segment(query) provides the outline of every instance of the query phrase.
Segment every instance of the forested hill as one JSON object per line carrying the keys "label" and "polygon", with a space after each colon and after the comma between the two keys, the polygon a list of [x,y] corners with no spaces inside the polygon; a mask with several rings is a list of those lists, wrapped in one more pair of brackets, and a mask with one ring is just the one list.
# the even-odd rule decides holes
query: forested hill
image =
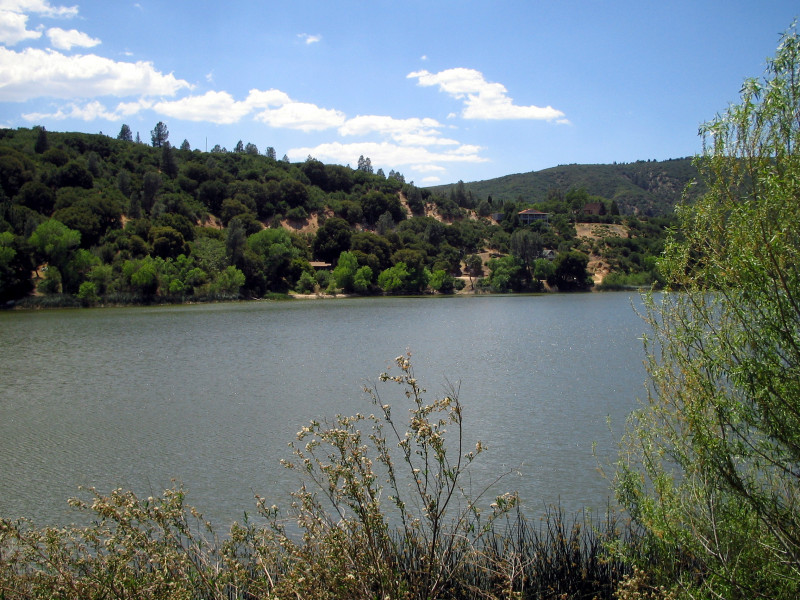
{"label": "forested hill", "polygon": [[535,291],[583,289],[610,279],[616,285],[647,285],[658,278],[654,256],[660,253],[670,218],[637,216],[619,211],[621,203],[571,186],[569,181],[547,191],[545,201],[509,199],[502,201],[460,192],[437,194],[405,182],[401,173],[373,171],[369,157],[360,157],[357,168],[325,164],[311,157],[298,163],[276,158],[273,147],[261,154],[255,144],[239,142],[232,153],[217,147],[211,153],[192,150],[186,139],[176,149],[169,144],[166,124],[159,122],[151,133],[152,145],[133,140],[126,124],[116,138],[93,134],[49,132],[42,128],[0,130],[0,303],[28,302],[41,306],[110,304],[268,296],[274,292],[388,294],[451,293],[468,285],[479,291]]}
{"label": "forested hill", "polygon": [[[632,163],[581,165],[577,164],[563,165],[538,171],[510,175],[488,180],[464,183],[464,190],[478,199],[484,199],[490,196],[496,201],[521,201],[533,203],[544,202],[551,190],[585,189],[588,194],[616,201],[622,214],[639,214],[643,216],[657,216],[670,214],[674,206],[682,197],[688,184],[697,178],[697,171],[689,157],[662,161],[639,161]],[[446,195],[455,185],[428,187],[434,193]],[[694,185],[690,193],[694,195],[699,191]]]}

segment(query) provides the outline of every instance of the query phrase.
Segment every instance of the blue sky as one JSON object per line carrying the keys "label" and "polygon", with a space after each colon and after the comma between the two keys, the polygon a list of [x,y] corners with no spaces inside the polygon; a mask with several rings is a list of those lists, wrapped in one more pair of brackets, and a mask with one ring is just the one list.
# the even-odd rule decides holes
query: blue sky
{"label": "blue sky", "polygon": [[0,0],[0,127],[44,126],[50,130],[116,134],[125,122],[147,142],[157,121],[166,122],[174,146],[187,139],[193,148],[234,147],[240,139],[299,162],[310,155],[324,162],[355,165],[362,154],[387,173],[393,169],[420,186],[485,179],[572,163],[605,163],[690,156],[701,150],[697,127],[736,100],[744,78],[760,75],[779,38],[800,11],[797,2],[739,0],[705,1],[417,1],[295,0],[291,1],[119,0],[60,2],[56,0]]}

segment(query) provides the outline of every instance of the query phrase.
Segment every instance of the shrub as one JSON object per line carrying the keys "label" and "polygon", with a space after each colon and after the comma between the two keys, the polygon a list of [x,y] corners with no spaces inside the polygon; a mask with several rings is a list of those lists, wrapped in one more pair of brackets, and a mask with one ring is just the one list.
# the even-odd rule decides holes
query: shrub
{"label": "shrub", "polygon": [[[320,597],[320,590],[336,590],[349,597],[401,598],[408,596],[420,598],[436,598],[465,567],[479,557],[476,549],[498,518],[517,507],[517,494],[505,494],[497,497],[485,516],[479,503],[485,490],[474,498],[468,496],[461,482],[472,462],[484,449],[479,441],[474,451],[462,452],[462,409],[457,390],[451,386],[448,396],[428,402],[413,373],[409,354],[397,358],[398,375],[382,374],[379,380],[401,385],[405,397],[411,400],[408,423],[403,428],[393,415],[391,406],[383,401],[376,386],[364,388],[378,414],[338,417],[333,423],[314,421],[301,429],[293,446],[294,459],[283,463],[310,482],[295,493],[291,514],[303,532],[302,543],[292,542],[280,527],[275,528],[292,561],[288,577],[301,597]],[[451,447],[444,441],[447,428],[456,437]]]}
{"label": "shrub", "polygon": [[314,277],[307,271],[303,271],[297,283],[296,288],[296,292],[303,294],[310,294],[314,292],[316,287],[316,281]]}
{"label": "shrub", "polygon": [[81,300],[84,305],[91,305],[97,302],[99,298],[97,293],[97,289],[95,283],[88,281],[83,281],[80,285],[77,295],[77,298]]}

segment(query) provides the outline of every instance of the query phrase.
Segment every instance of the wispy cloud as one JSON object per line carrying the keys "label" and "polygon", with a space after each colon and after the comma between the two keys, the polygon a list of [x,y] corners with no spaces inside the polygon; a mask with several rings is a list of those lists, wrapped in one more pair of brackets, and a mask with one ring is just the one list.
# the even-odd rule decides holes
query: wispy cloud
{"label": "wispy cloud", "polygon": [[21,116],[29,122],[40,122],[45,119],[52,120],[77,119],[85,121],[92,121],[100,119],[111,121],[116,121],[120,119],[121,115],[116,112],[108,110],[103,104],[98,101],[92,101],[82,105],[73,103],[69,104],[65,107],[59,108],[55,113],[26,113]]}
{"label": "wispy cloud", "polygon": [[71,18],[78,15],[78,6],[52,6],[48,0],[0,0],[0,11],[8,11],[18,13],[35,13],[45,17],[56,18]]}
{"label": "wispy cloud", "polygon": [[464,107],[461,116],[466,119],[502,120],[519,119],[527,119],[566,122],[565,113],[550,106],[542,107],[532,105],[524,106],[516,105],[507,94],[507,89],[501,84],[486,81],[483,74],[477,70],[465,68],[452,68],[434,74],[424,70],[409,73],[406,78],[417,79],[419,85],[424,87],[435,86],[452,97],[463,101]]}
{"label": "wispy cloud", "polygon": [[319,35],[315,35],[304,33],[298,34],[298,36],[303,42],[308,45],[320,42],[323,36]]}

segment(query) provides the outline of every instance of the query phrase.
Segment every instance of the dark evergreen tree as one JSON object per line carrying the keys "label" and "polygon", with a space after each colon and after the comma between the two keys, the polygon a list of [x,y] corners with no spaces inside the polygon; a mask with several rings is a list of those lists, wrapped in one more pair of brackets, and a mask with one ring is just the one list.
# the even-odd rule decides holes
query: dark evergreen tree
{"label": "dark evergreen tree", "polygon": [[568,291],[585,290],[592,286],[593,282],[591,277],[586,270],[588,263],[588,257],[584,254],[576,250],[571,250],[559,254],[556,259],[554,273],[548,279],[548,284],[557,287],[559,291]]}
{"label": "dark evergreen tree", "polygon": [[226,237],[226,253],[231,265],[235,265],[240,264],[246,247],[247,237],[245,228],[238,218],[234,218],[228,225]]}
{"label": "dark evergreen tree", "polygon": [[49,149],[49,142],[47,137],[47,133],[44,127],[39,127],[38,129],[37,138],[35,143],[34,150],[36,154],[42,154]]}
{"label": "dark evergreen tree", "polygon": [[143,177],[142,202],[142,206],[145,211],[149,213],[155,202],[155,198],[162,184],[162,180],[160,174],[149,170]]}
{"label": "dark evergreen tree", "polygon": [[133,191],[130,196],[129,206],[127,213],[127,217],[133,219],[137,219],[141,218],[142,214],[142,207],[141,202],[140,195],[137,191]]}
{"label": "dark evergreen tree", "polygon": [[324,261],[331,263],[335,262],[339,257],[341,253],[350,249],[352,232],[350,225],[344,220],[338,217],[333,217],[326,220],[322,227],[319,229],[313,243],[313,252],[314,256]]}
{"label": "dark evergreen tree", "polygon": [[178,173],[178,166],[171,146],[168,141],[163,143],[160,163],[161,171],[171,179],[174,179]]}
{"label": "dark evergreen tree", "polygon": [[[117,137],[118,140],[127,141],[132,141],[132,132],[130,128],[127,124],[123,124]],[[138,138],[138,133],[137,136]]]}
{"label": "dark evergreen tree", "polygon": [[374,173],[370,157],[365,158],[362,154],[358,159],[357,170],[370,174]]}
{"label": "dark evergreen tree", "polygon": [[166,124],[161,121],[159,121],[151,132],[151,136],[152,146],[160,149],[167,140],[169,136],[169,132]]}
{"label": "dark evergreen tree", "polygon": [[131,196],[131,179],[129,171],[124,169],[120,170],[117,176],[117,187],[120,191],[126,198]]}

